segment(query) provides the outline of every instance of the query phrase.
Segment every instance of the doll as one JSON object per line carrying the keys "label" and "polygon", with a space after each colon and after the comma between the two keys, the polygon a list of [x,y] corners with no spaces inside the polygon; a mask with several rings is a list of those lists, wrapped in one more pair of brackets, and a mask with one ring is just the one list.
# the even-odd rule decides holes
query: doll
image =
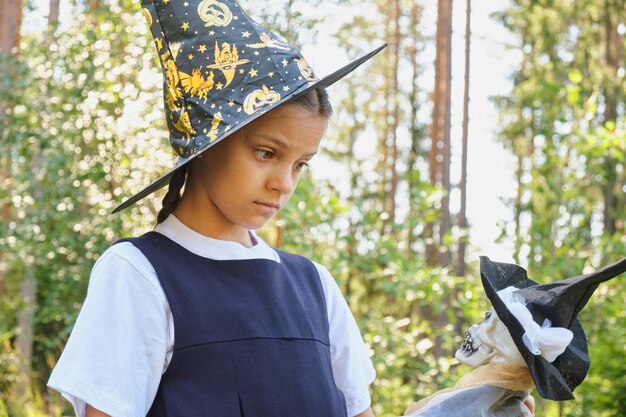
{"label": "doll", "polygon": [[464,343],[454,355],[458,360],[474,368],[470,373],[461,378],[454,388],[444,390],[411,405],[404,414],[413,417],[440,416],[453,417],[457,416],[528,417],[533,414],[523,401],[535,386],[542,398],[559,401],[574,399],[573,390],[584,381],[590,364],[585,333],[577,317],[599,284],[617,276],[626,270],[626,259],[589,274],[541,285],[528,278],[526,271],[518,265],[494,262],[485,257],[480,257],[481,280],[492,307],[481,324],[472,326],[466,331]]}

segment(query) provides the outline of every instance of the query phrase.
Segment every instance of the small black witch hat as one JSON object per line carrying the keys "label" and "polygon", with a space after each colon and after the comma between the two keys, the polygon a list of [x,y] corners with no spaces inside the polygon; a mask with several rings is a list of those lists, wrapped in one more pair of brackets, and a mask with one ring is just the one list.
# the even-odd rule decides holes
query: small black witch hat
{"label": "small black witch hat", "polygon": [[[483,256],[480,260],[481,279],[486,293],[500,319],[506,326],[528,367],[539,394],[544,398],[554,400],[568,400],[574,398],[573,391],[585,378],[590,365],[587,342],[584,331],[577,317],[599,284],[613,278],[626,271],[626,259],[588,274],[574,277],[560,281],[542,285],[528,278],[526,270],[518,265],[494,262]],[[563,353],[551,362],[531,352],[524,342],[525,328],[507,306],[506,302],[499,296],[497,292],[512,286],[517,288],[513,295],[522,301],[531,314],[534,322],[541,325],[548,320],[553,327],[559,327],[571,330],[573,338]]]}
{"label": "small black witch hat", "polygon": [[327,87],[342,78],[384,48],[384,44],[321,79],[317,77],[301,53],[278,36],[260,25],[244,12],[235,0],[142,0],[142,9],[151,31],[163,69],[165,110],[171,145],[178,157],[174,167],[167,173],[114,209],[113,213],[122,210],[167,184],[173,173],[228,136],[265,113],[317,87]]}

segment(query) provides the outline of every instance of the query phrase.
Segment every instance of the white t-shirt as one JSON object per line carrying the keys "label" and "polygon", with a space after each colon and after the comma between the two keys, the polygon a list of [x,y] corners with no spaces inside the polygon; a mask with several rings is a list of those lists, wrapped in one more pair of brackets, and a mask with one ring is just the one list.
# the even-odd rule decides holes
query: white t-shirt
{"label": "white t-shirt", "polygon": [[[175,335],[173,317],[164,292],[153,267],[141,251],[128,241],[111,246],[98,260],[91,273],[87,295],[69,340],[48,382],[48,386],[58,391],[71,402],[78,417],[85,416],[86,403],[114,417],[144,417],[151,407],[162,375],[166,370],[172,355]],[[349,417],[357,415],[369,407],[371,402],[368,387],[375,377],[375,372],[357,325],[339,288],[327,269],[316,263],[326,300],[328,312],[333,375],[337,386],[345,395]],[[215,260],[268,259],[280,262],[278,254],[257,236],[252,234],[257,244],[249,248],[235,242],[213,239],[197,233],[186,226],[171,214],[164,222],[156,226],[155,230],[197,255]]]}

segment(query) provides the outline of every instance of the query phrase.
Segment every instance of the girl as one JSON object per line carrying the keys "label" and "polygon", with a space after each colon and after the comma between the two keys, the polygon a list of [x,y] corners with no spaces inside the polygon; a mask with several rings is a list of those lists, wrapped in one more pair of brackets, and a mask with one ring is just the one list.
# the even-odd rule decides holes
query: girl
{"label": "girl", "polygon": [[169,182],[155,230],[140,237],[118,241],[99,258],[92,272],[87,297],[65,349],[49,380],[49,386],[61,392],[73,405],[78,416],[211,416],[298,417],[372,416],[368,386],[376,376],[356,324],[331,274],[323,267],[299,256],[272,249],[254,233],[282,208],[294,191],[302,170],[316,153],[332,110],[324,89],[376,53],[380,48],[319,81],[299,52],[249,18],[234,1],[175,1],[143,1],[144,12],[154,36],[164,72],[165,107],[172,146],[180,157],[173,170],[115,209],[119,211]]}

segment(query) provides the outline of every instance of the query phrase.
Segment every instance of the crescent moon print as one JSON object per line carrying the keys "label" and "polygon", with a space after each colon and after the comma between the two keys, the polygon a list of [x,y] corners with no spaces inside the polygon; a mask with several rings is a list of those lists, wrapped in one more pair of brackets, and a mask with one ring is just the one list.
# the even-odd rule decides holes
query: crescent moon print
{"label": "crescent moon print", "polygon": [[151,26],[153,21],[152,18],[152,17],[148,9],[143,7],[142,12],[146,20],[149,27]]}

